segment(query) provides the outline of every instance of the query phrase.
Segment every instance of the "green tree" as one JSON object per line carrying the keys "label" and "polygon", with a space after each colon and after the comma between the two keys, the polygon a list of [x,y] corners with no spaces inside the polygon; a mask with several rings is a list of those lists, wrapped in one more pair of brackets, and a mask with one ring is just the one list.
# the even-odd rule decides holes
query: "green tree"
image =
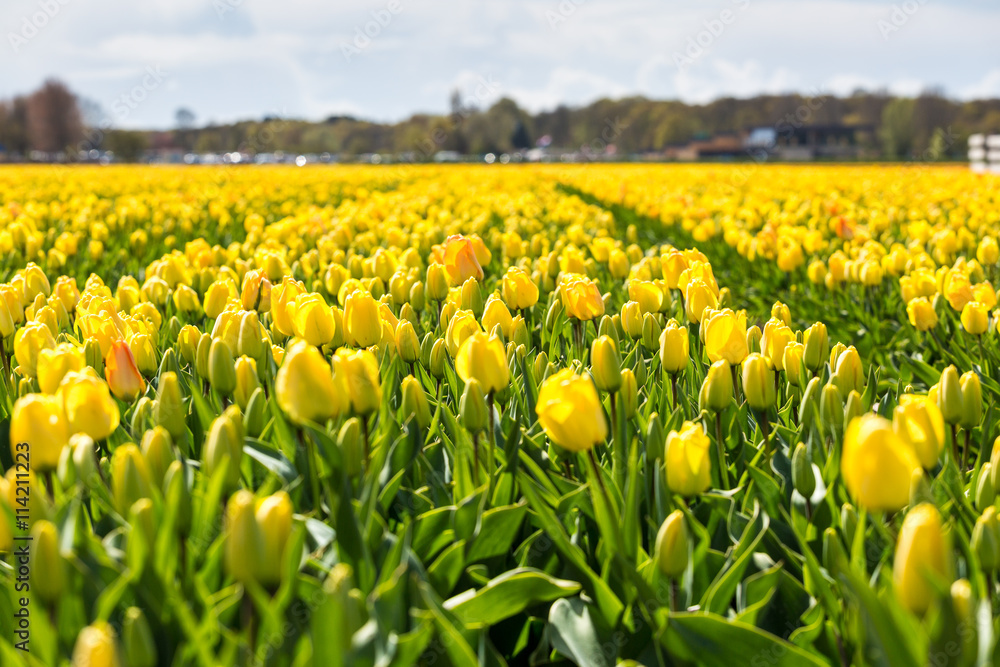
{"label": "green tree", "polygon": [[884,156],[891,159],[902,159],[907,157],[912,153],[915,132],[914,123],[914,100],[906,98],[896,98],[889,102],[883,109],[880,131]]}

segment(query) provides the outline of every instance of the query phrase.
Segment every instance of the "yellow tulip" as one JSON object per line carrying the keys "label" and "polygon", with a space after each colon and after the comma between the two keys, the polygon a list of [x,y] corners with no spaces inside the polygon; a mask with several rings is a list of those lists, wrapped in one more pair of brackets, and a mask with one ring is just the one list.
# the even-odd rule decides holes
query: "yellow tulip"
{"label": "yellow tulip", "polygon": [[685,422],[679,431],[672,431],[667,435],[665,452],[667,485],[673,492],[686,497],[696,496],[707,490],[711,486],[710,441],[701,425],[693,422]]}
{"label": "yellow tulip", "polygon": [[301,425],[311,422],[322,423],[330,418],[346,412],[349,398],[343,390],[338,391],[333,380],[330,367],[316,348],[301,340],[293,340],[286,349],[284,358],[275,380],[275,388],[278,404],[294,423]]}
{"label": "yellow tulip", "polygon": [[61,343],[50,349],[44,349],[39,352],[36,369],[39,386],[43,393],[52,394],[57,390],[60,383],[65,375],[70,372],[83,370],[86,364],[82,349],[67,343]]}
{"label": "yellow tulip", "polygon": [[779,371],[784,370],[783,360],[784,350],[787,345],[795,340],[795,335],[789,327],[779,320],[772,319],[765,324],[762,334],[761,343],[761,353],[770,360],[774,368]]}
{"label": "yellow tulip", "polygon": [[688,331],[682,327],[674,320],[670,320],[660,334],[660,358],[663,369],[670,374],[676,374],[684,370],[687,366],[690,358],[689,347],[690,343]]}
{"label": "yellow tulip", "polygon": [[25,326],[17,331],[14,338],[14,354],[19,366],[20,373],[26,377],[31,378],[36,377],[38,357],[42,349],[53,349],[56,345],[55,340],[49,328],[38,322],[27,322]]}
{"label": "yellow tulip", "polygon": [[848,426],[844,436],[841,470],[845,484],[853,497],[870,511],[897,511],[909,502],[911,480],[915,471],[920,470],[920,462],[912,447],[897,434],[888,420],[873,414],[867,414],[852,420]]}
{"label": "yellow tulip", "polygon": [[907,312],[910,323],[919,331],[927,331],[936,327],[938,322],[938,316],[931,302],[925,297],[916,297],[907,303]]}
{"label": "yellow tulip", "polygon": [[334,381],[341,387],[345,387],[351,407],[356,414],[367,415],[378,409],[381,403],[381,391],[378,362],[373,354],[366,350],[356,351],[343,348],[337,350],[333,358],[333,371]]}
{"label": "yellow tulip", "polygon": [[333,313],[321,295],[317,293],[308,293],[296,296],[293,302],[289,303],[286,308],[292,322],[294,335],[318,347],[328,344],[333,339],[335,326]]}
{"label": "yellow tulip", "polygon": [[604,314],[605,310],[603,298],[596,283],[583,276],[576,275],[562,281],[560,285],[560,293],[562,302],[568,316],[583,321],[588,321]]}
{"label": "yellow tulip", "polygon": [[686,570],[689,558],[688,552],[690,544],[685,515],[681,510],[674,510],[666,519],[658,532],[655,544],[655,555],[657,566],[663,575],[672,578],[679,578]]}
{"label": "yellow tulip", "polygon": [[489,297],[486,302],[482,317],[483,328],[488,332],[492,332],[495,326],[499,326],[505,338],[509,338],[513,321],[513,319],[504,301],[494,294]]}
{"label": "yellow tulip", "polygon": [[11,415],[10,432],[10,447],[16,461],[19,452],[23,453],[23,449],[16,446],[21,443],[27,443],[30,448],[30,456],[29,463],[32,470],[43,472],[55,469],[58,464],[63,449],[69,441],[70,432],[61,401],[58,397],[39,394],[29,394],[15,401]]}
{"label": "yellow tulip", "polygon": [[467,338],[476,333],[483,331],[473,312],[468,310],[459,310],[453,315],[448,323],[446,333],[445,340],[449,354],[454,358],[456,357],[462,344]]}
{"label": "yellow tulip", "polygon": [[937,578],[945,584],[950,583],[949,548],[939,511],[930,503],[923,503],[911,509],[907,514],[897,541],[893,569],[893,580],[897,597],[904,607],[916,614],[924,614],[937,596],[933,582]]}
{"label": "yellow tulip", "polygon": [[989,327],[989,316],[987,306],[977,301],[971,301],[964,306],[961,315],[961,319],[962,325],[965,331],[973,335],[980,335],[987,331]]}
{"label": "yellow tulip", "polygon": [[72,667],[118,667],[122,664],[119,655],[115,632],[109,624],[103,621],[99,621],[79,631],[73,650],[72,661]]}
{"label": "yellow tulip", "polygon": [[[281,283],[273,287],[271,294],[271,314],[274,327],[285,336],[290,336],[294,334],[294,325],[288,307],[295,302],[296,298],[306,292],[304,284],[286,275]],[[328,290],[333,294],[338,290]]]}
{"label": "yellow tulip", "polygon": [[775,406],[776,396],[774,374],[774,370],[769,359],[761,354],[754,353],[748,356],[742,364],[742,381],[743,389],[748,405],[755,410],[765,411]]}
{"label": "yellow tulip", "polygon": [[701,278],[697,278],[690,281],[687,285],[685,292],[685,309],[687,318],[689,322],[700,323],[705,309],[715,309],[718,305],[718,300],[717,296],[705,282]]}
{"label": "yellow tulip", "polygon": [[510,267],[502,278],[502,296],[508,307],[512,309],[522,310],[533,307],[538,300],[539,292],[537,285],[532,281],[530,275],[524,270],[517,267]]}
{"label": "yellow tulip", "polygon": [[732,365],[740,364],[749,354],[747,338],[746,315],[745,311],[735,312],[728,308],[720,311],[716,311],[709,317],[703,317],[705,349],[711,362],[723,360]]}
{"label": "yellow tulip", "polygon": [[59,387],[58,394],[62,401],[70,433],[84,433],[97,441],[107,438],[118,427],[120,416],[118,406],[111,395],[107,384],[92,374],[93,370],[87,369],[91,372],[71,372],[66,375]]}
{"label": "yellow tulip", "polygon": [[481,282],[485,276],[472,241],[464,236],[460,235],[452,235],[446,240],[443,252],[443,263],[452,285],[460,285],[470,278]]}
{"label": "yellow tulip", "polygon": [[463,341],[455,360],[455,369],[460,378],[465,382],[474,377],[480,384],[484,392],[488,394],[505,388],[509,383],[509,372],[503,345],[499,339],[482,332],[475,332]]}
{"label": "yellow tulip", "polygon": [[892,422],[894,431],[912,447],[923,468],[930,470],[936,466],[945,445],[945,432],[944,419],[936,403],[925,396],[903,394],[900,398],[900,404],[894,409]]}
{"label": "yellow tulip", "polygon": [[539,422],[552,442],[568,451],[581,452],[590,450],[594,445],[606,441],[608,427],[603,408],[595,387],[589,377],[574,374],[571,369],[563,369],[548,377],[541,385],[536,406]]}
{"label": "yellow tulip", "polygon": [[345,342],[350,345],[361,348],[369,347],[378,343],[382,335],[381,315],[378,302],[374,299],[370,293],[358,290],[347,296],[344,309]]}
{"label": "yellow tulip", "polygon": [[279,491],[259,501],[254,519],[258,525],[262,539],[263,549],[255,560],[257,564],[257,581],[265,587],[274,587],[281,582],[287,548],[293,525],[293,515],[294,509],[289,495],[284,491]]}
{"label": "yellow tulip", "polygon": [[654,283],[645,281],[635,280],[628,281],[628,291],[629,299],[638,303],[640,311],[642,314],[659,312],[663,301],[663,292]]}

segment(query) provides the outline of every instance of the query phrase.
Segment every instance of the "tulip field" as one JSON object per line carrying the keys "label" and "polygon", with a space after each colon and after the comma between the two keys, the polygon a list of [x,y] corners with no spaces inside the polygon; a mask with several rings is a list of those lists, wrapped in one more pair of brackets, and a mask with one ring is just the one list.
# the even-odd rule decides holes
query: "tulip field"
{"label": "tulip field", "polygon": [[219,167],[0,167],[0,583],[0,665],[141,667],[193,665],[327,666],[624,665],[969,667],[1000,664],[1000,519],[1000,340],[996,290],[1000,276],[1000,179],[955,166],[606,165]]}

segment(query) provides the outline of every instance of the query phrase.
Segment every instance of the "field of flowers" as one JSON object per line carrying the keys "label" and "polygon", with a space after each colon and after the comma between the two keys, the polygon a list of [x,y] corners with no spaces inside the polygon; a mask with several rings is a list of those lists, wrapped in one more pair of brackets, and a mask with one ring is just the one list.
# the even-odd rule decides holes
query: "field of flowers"
{"label": "field of flowers", "polygon": [[1000,570],[997,284],[1000,261],[1000,180],[952,166],[546,165],[260,168],[8,167],[0,169],[0,526],[0,665],[360,665],[716,665],[992,665],[1000,663]]}

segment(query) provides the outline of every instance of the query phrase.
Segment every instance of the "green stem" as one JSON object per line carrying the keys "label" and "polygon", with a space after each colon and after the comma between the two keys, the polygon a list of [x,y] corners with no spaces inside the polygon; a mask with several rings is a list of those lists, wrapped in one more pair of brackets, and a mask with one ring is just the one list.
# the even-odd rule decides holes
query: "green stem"
{"label": "green stem", "polygon": [[720,477],[720,482],[724,490],[730,490],[730,485],[728,467],[726,463],[725,448],[722,436],[722,417],[721,412],[716,412],[715,418],[716,432],[716,438],[718,465]]}

